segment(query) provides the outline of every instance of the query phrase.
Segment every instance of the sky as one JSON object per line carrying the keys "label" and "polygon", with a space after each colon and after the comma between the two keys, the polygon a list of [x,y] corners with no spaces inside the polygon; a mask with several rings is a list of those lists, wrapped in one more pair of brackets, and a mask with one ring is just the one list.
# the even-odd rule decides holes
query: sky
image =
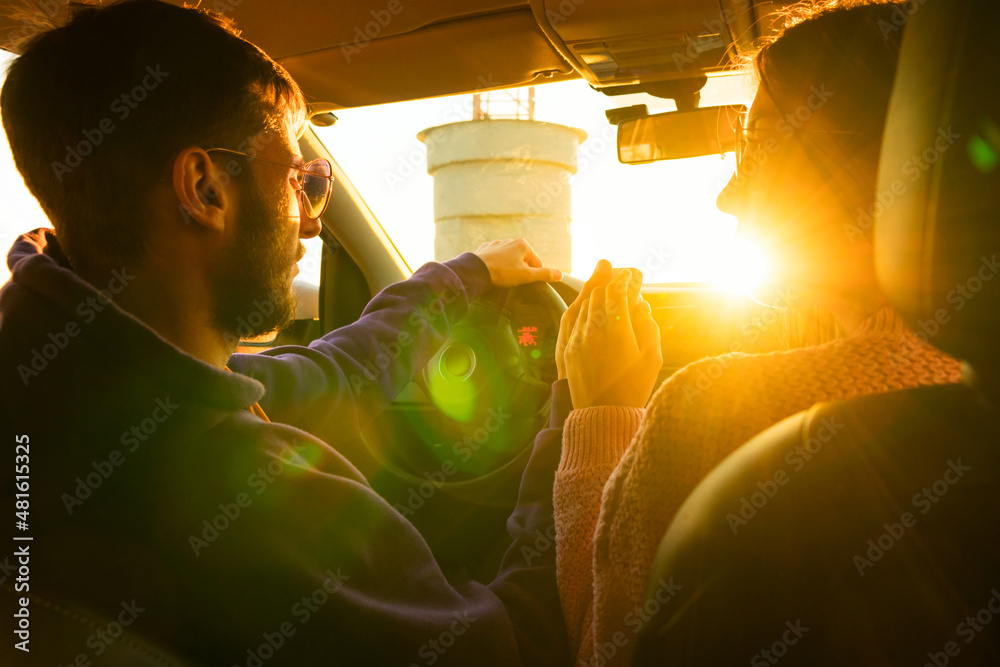
{"label": "sky", "polygon": [[[600,257],[609,258],[615,266],[635,266],[644,270],[648,279],[663,281],[699,281],[725,276],[733,264],[730,255],[736,220],[716,210],[715,199],[733,173],[733,157],[714,156],[641,165],[622,165],[617,161],[616,128],[608,123],[603,110],[640,103],[649,103],[651,113],[674,110],[673,102],[640,95],[610,97],[593,90],[583,80],[542,85],[535,88],[536,119],[583,129],[589,135],[578,151],[579,172],[571,177],[573,275],[587,275]],[[472,95],[465,95],[339,111],[336,125],[317,130],[321,139],[346,172],[413,268],[434,258],[433,178],[426,173],[426,148],[416,137],[422,129],[472,119]],[[713,81],[703,94],[702,106],[748,101],[749,89],[745,79],[732,77],[727,82]]]}
{"label": "sky", "polygon": [[[4,260],[0,269],[0,284],[5,283],[10,275],[6,260],[7,252],[19,234],[44,226],[51,226],[36,200],[28,191],[14,165],[8,144],[6,140],[0,142],[0,197],[3,203],[0,219],[0,247],[3,251]],[[5,74],[7,66],[13,58],[9,53],[0,50],[0,79]]]}
{"label": "sky", "polygon": [[[615,128],[606,121],[604,109],[649,103],[651,113],[673,110],[673,102],[640,95],[609,97],[593,90],[582,80],[536,86],[536,119],[583,129],[589,137],[578,149],[579,172],[571,177],[573,275],[587,276],[598,259],[607,257],[615,265],[641,268],[648,282],[702,281],[738,281],[738,250],[733,244],[735,219],[716,210],[714,200],[733,172],[732,154],[642,165],[621,165],[616,158]],[[426,149],[416,136],[423,128],[472,119],[472,94],[338,111],[338,122],[331,128],[317,128],[318,135],[344,169],[413,269],[433,258],[434,234],[433,179],[426,172]],[[42,226],[51,226],[14,167],[6,140],[0,144],[0,191],[4,204],[0,225],[0,247],[6,252],[18,234]],[[747,101],[749,91],[745,80],[732,77],[726,80],[712,80],[703,92],[702,106]],[[313,242],[301,267],[300,280],[318,283],[318,242]],[[0,68],[5,69],[12,56],[0,52]],[[0,284],[9,278],[6,261],[0,269]]]}

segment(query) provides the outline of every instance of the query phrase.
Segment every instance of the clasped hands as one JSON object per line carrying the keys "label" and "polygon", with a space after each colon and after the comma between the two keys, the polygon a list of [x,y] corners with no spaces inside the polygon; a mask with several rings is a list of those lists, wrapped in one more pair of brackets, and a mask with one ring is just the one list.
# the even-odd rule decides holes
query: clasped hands
{"label": "clasped hands", "polygon": [[[649,304],[641,298],[642,274],[636,269],[615,270],[607,260],[601,260],[576,299],[562,316],[556,349],[556,359],[559,379],[568,379],[573,406],[578,409],[603,405],[634,407],[644,407],[650,396],[662,364],[659,328],[653,320]],[[538,280],[555,281],[562,277],[558,270],[546,267],[524,239],[507,239],[484,244],[475,251],[485,263],[495,286],[510,287]]]}
{"label": "clasped hands", "polygon": [[577,409],[604,405],[632,407],[644,407],[649,399],[662,365],[659,328],[653,319],[650,305],[639,295],[643,277],[639,271],[627,269],[614,270],[608,260],[601,260],[584,286],[578,297],[562,316],[556,350],[559,379],[568,378],[573,407]]}

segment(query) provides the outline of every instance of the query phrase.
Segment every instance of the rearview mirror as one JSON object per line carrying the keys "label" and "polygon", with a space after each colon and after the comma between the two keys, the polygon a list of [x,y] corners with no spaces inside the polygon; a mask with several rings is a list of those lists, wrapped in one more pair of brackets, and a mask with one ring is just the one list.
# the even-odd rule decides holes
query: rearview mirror
{"label": "rearview mirror", "polygon": [[625,164],[638,164],[656,161],[695,157],[736,151],[742,135],[742,119],[747,109],[743,104],[700,108],[690,111],[662,113],[624,121],[619,124],[617,137],[619,161]]}

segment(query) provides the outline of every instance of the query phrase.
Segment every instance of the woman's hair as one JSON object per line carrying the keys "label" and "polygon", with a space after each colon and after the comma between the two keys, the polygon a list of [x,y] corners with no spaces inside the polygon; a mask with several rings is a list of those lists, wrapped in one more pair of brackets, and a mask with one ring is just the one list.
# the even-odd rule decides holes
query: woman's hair
{"label": "woman's hair", "polygon": [[[907,17],[906,4],[879,0],[858,1],[826,1],[795,4],[785,11],[777,34],[760,47],[753,59],[753,70],[759,89],[763,89],[773,101],[790,134],[794,134],[821,173],[829,175],[847,212],[853,216],[868,210],[875,200],[879,152],[895,74],[903,29]],[[864,230],[870,235],[870,224]]]}
{"label": "woman's hair", "polygon": [[[896,70],[902,34],[911,4],[881,0],[819,0],[795,4],[781,11],[775,22],[776,34],[762,42],[752,56],[751,67],[758,89],[766,92],[778,110],[781,134],[800,143],[820,174],[827,179],[851,220],[864,220],[864,224],[857,225],[857,232],[871,238],[870,214],[876,200],[878,166],[882,137]],[[787,348],[815,344],[845,335],[843,330],[832,315],[802,308],[787,310],[782,323],[782,337]]]}

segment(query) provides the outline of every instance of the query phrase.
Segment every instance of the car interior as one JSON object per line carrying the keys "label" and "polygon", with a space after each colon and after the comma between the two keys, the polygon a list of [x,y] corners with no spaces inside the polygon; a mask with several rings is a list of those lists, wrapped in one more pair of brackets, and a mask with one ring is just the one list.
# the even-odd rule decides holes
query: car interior
{"label": "car interior", "polygon": [[[795,646],[797,665],[886,664],[994,664],[1000,648],[990,607],[997,574],[995,553],[1000,527],[987,509],[996,506],[1000,425],[996,339],[1000,290],[988,285],[962,308],[934,342],[965,362],[965,383],[892,392],[817,406],[761,433],[712,472],[690,496],[663,538],[650,581],[672,576],[699,591],[689,604],[661,615],[643,630],[634,664],[735,664],[760,650],[760,639],[798,620],[824,639]],[[976,275],[998,245],[996,172],[983,168],[966,152],[946,156],[877,221],[875,232],[878,275],[888,295],[913,326],[932,317],[950,289]],[[879,180],[889,184],[895,170],[946,126],[973,139],[987,131],[1000,111],[1000,95],[991,75],[995,59],[985,47],[995,39],[1000,9],[995,3],[980,2],[928,3],[907,24],[882,150]],[[717,518],[775,470],[788,450],[822,440],[824,425],[838,424],[837,441],[822,466],[809,467],[759,514],[752,531],[740,531],[738,542]]]}
{"label": "car interior", "polygon": [[[698,601],[646,627],[636,664],[662,664],[664,655],[687,664],[728,664],[753,653],[748,644],[765,624],[822,606],[828,628],[854,633],[863,622],[871,633],[845,644],[843,655],[817,656],[812,665],[864,662],[865,651],[891,665],[935,650],[929,623],[949,628],[951,611],[988,598],[996,526],[980,523],[996,499],[996,464],[987,446],[1000,441],[997,288],[990,284],[936,344],[966,361],[970,386],[921,390],[835,405],[797,417],[759,436],[701,484],[666,537],[650,581],[670,576],[704,584]],[[282,64],[302,87],[310,104],[311,122],[299,140],[304,159],[329,158],[336,178],[320,237],[317,286],[300,285],[298,319],[274,338],[246,342],[242,352],[309,341],[356,320],[377,291],[412,274],[414,267],[346,171],[325,131],[354,110],[431,98],[584,81],[595,99],[633,101],[637,94],[673,105],[665,114],[626,104],[606,117],[618,136],[617,159],[638,172],[653,162],[738,152],[740,101],[700,108],[701,90],[737,70],[754,43],[772,33],[771,16],[790,2],[751,0],[427,0],[302,0],[293,7],[264,0],[216,0],[201,4],[233,17],[245,37]],[[449,577],[490,582],[507,545],[506,526],[536,432],[547,422],[559,318],[580,291],[586,266],[556,283],[493,291],[479,300],[424,370],[379,418],[342,451],[391,505],[412,509],[412,492],[459,442],[469,442],[497,407],[511,416],[501,435],[456,461],[457,471],[409,516]],[[1000,242],[992,216],[997,207],[995,175],[974,170],[959,152],[945,157],[876,227],[880,276],[897,308],[913,322],[933,315],[932,305]],[[999,113],[992,69],[1000,9],[989,1],[931,2],[912,15],[883,151],[884,164],[915,154],[942,124],[952,123],[974,134]],[[779,333],[753,298],[708,282],[647,282],[642,291],[662,332],[662,380],[690,362],[736,349],[750,353],[779,349]],[[828,561],[843,555],[822,545],[856,542],[872,516],[880,516],[958,456],[975,464],[981,483],[959,488],[960,505],[920,526],[921,534],[897,549],[906,564],[867,591],[841,585]],[[758,543],[724,547],[706,518],[759,477],[761,468],[812,432],[829,410],[847,422],[854,443],[839,462],[787,496]],[[38,599],[37,633],[82,642],[108,621],[69,601]],[[127,631],[101,658],[105,665],[191,664]],[[811,540],[809,513],[848,496],[868,509],[844,524],[842,533]],[[0,33],[9,52],[29,28],[15,0],[0,0]],[[891,488],[872,487],[872,466],[889,466],[901,458],[907,465],[891,469]],[[535,326],[540,343],[534,355],[518,344],[518,330]],[[38,660],[65,661],[55,644],[38,646]],[[926,651],[905,648],[913,632],[929,638]],[[857,487],[844,488],[842,479],[859,479]],[[35,12],[55,13],[43,2]],[[988,654],[988,639],[975,646]]]}

